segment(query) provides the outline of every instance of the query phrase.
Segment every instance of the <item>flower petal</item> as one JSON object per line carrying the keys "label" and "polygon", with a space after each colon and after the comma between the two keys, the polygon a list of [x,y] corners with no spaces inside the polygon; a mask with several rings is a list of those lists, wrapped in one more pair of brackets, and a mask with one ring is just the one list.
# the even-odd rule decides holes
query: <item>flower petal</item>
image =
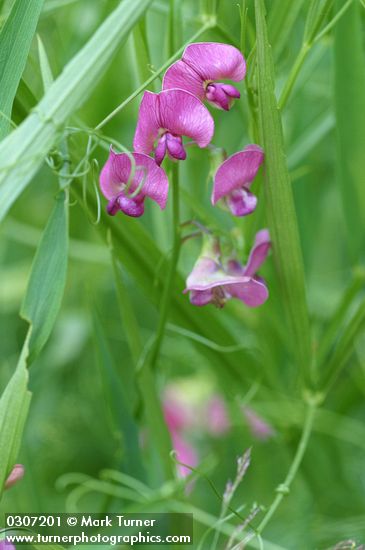
{"label": "flower petal", "polygon": [[240,92],[234,86],[227,84],[223,84],[222,87],[223,91],[229,96],[236,99],[239,99],[241,96]]}
{"label": "flower petal", "polygon": [[229,208],[233,216],[241,217],[247,215],[251,213],[256,209],[257,203],[257,197],[250,192],[243,188],[232,191],[226,198],[226,203]]}
{"label": "flower petal", "polygon": [[158,136],[158,132],[161,127],[159,116],[159,95],[148,91],[145,91],[143,95],[139,110],[138,120],[133,142],[133,147],[135,151],[148,154],[153,150],[155,141]]}
{"label": "flower petal", "polygon": [[187,136],[197,143],[199,147],[206,147],[212,139],[214,131],[214,121],[207,108],[203,105],[199,99],[190,93],[179,89],[163,90],[159,95],[159,114],[161,126],[177,136]]}
{"label": "flower petal", "polygon": [[263,304],[267,299],[269,295],[267,287],[263,279],[251,278],[246,282],[242,283],[238,283],[232,284],[224,289],[233,297],[237,298],[245,303],[248,307],[257,307]]}
{"label": "flower petal", "polygon": [[128,181],[132,169],[131,155],[135,162],[133,181],[128,190],[129,196],[141,186],[140,190],[134,198],[142,198],[147,196],[156,202],[162,209],[165,208],[168,194],[168,179],[166,174],[163,169],[159,167],[151,157],[141,153],[132,153],[129,155],[126,153],[116,153],[111,147],[109,157],[100,174],[100,183],[101,189],[105,197],[110,200],[115,199],[124,189],[125,185]]}
{"label": "flower petal", "polygon": [[212,197],[212,205],[216,204],[216,202],[236,189],[240,189],[244,186],[247,189],[255,177],[260,166],[264,159],[264,154],[262,149],[256,145],[248,145],[244,150],[234,154],[227,159],[220,165],[215,174]]}
{"label": "flower petal", "polygon": [[183,61],[179,60],[170,66],[167,70],[164,76],[162,86],[162,90],[171,89],[181,89],[191,93],[203,101],[205,97],[204,81],[190,66]]}
{"label": "flower petal", "polygon": [[246,276],[253,277],[260,267],[265,260],[267,256],[271,246],[270,235],[268,229],[263,229],[256,234],[255,241],[254,245],[252,249],[247,263],[244,270],[244,273]]}
{"label": "flower petal", "polygon": [[220,286],[224,287],[226,285],[245,283],[249,282],[250,278],[245,275],[235,276],[227,273],[212,259],[204,257],[200,257],[197,261],[192,271],[188,277],[186,283],[186,288],[183,293],[194,290],[199,291],[205,291]]}
{"label": "flower petal", "polygon": [[205,42],[189,44],[183,53],[182,60],[187,64],[204,80],[216,81],[222,79],[229,79],[235,81],[240,81],[245,77],[246,71],[246,63],[240,51],[233,46],[221,43]]}
{"label": "flower petal", "polygon": [[207,289],[209,290],[198,291],[200,290],[194,290],[190,291],[189,297],[191,304],[198,306],[204,306],[214,302],[214,297],[213,293],[211,289]]}
{"label": "flower petal", "polygon": [[[117,203],[121,211],[125,214],[131,217],[141,217],[144,213],[144,199],[137,201],[125,196],[122,193],[117,199]],[[114,215],[114,209],[111,214]]]}

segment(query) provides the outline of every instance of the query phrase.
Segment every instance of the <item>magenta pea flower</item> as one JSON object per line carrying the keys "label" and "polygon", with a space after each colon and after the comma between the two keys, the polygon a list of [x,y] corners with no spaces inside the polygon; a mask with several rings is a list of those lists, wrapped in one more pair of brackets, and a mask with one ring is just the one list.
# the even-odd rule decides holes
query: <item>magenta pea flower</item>
{"label": "magenta pea flower", "polygon": [[[161,209],[165,209],[168,192],[168,180],[166,174],[163,169],[156,165],[153,159],[147,155],[140,153],[116,153],[111,147],[108,159],[101,172],[100,177],[100,183],[101,191],[108,200],[107,210],[110,215],[115,215],[119,210],[129,216],[138,217],[144,213],[144,202],[147,197],[154,201],[159,205]],[[134,159],[135,166],[130,158]]]}
{"label": "magenta pea flower", "polygon": [[5,482],[5,489],[8,489],[14,485],[20,480],[23,478],[25,471],[24,466],[21,464],[15,464],[11,472],[7,478]]}
{"label": "magenta pea flower", "polygon": [[180,60],[176,62],[167,69],[163,79],[163,90],[177,88],[190,92],[200,99],[208,102],[218,108],[228,111],[234,100],[240,98],[240,93],[234,86],[216,81],[228,79],[238,82],[244,78],[246,73],[246,64],[241,52],[236,48],[228,44],[207,42],[205,43],[194,43],[187,46]]}
{"label": "magenta pea flower", "polygon": [[156,163],[160,165],[167,154],[172,160],[185,160],[186,152],[182,140],[182,136],[186,136],[193,140],[201,148],[206,147],[212,139],[214,131],[214,121],[209,112],[197,97],[186,91],[179,89],[164,90],[157,94],[148,91],[144,93],[140,106],[138,120],[133,143],[135,151],[147,154],[154,153]]}
{"label": "magenta pea flower", "polygon": [[190,292],[190,301],[193,305],[202,306],[212,303],[217,307],[223,307],[228,299],[237,298],[250,307],[257,307],[263,304],[268,298],[268,291],[265,281],[255,274],[266,258],[271,244],[268,230],[260,230],[256,236],[254,246],[251,251],[247,264],[244,266],[234,258],[223,264],[220,255],[219,243],[215,240],[206,241],[203,247],[202,253],[195,264],[193,269],[187,279],[185,293]]}
{"label": "magenta pea flower", "polygon": [[257,197],[250,192],[250,187],[264,159],[264,151],[257,145],[252,144],[247,146],[244,150],[236,153],[229,157],[220,165],[215,174],[212,196],[212,204],[214,205],[222,199],[234,216],[244,216],[249,214],[255,210],[257,203]]}

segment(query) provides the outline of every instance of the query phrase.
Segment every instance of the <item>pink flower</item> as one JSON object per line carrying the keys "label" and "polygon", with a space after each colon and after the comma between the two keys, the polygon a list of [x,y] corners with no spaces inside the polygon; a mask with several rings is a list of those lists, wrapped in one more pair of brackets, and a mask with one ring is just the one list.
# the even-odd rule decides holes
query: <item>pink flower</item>
{"label": "pink flower", "polygon": [[209,432],[213,435],[218,436],[223,434],[227,432],[230,428],[230,423],[225,403],[223,399],[218,395],[212,396],[207,405],[206,418],[206,425]]}
{"label": "pink flower", "polygon": [[246,66],[244,58],[238,49],[228,44],[207,42],[205,43],[194,43],[186,47],[181,60],[177,61],[166,71],[163,81],[163,90],[177,88],[190,92],[200,99],[205,100],[220,109],[229,110],[234,100],[240,97],[240,92],[233,86],[215,81],[228,79],[238,82],[244,78],[246,73]]}
{"label": "pink flower", "polygon": [[185,293],[190,292],[190,300],[193,305],[202,306],[211,303],[218,307],[223,307],[226,301],[233,297],[243,301],[248,307],[257,307],[263,304],[268,298],[268,290],[264,280],[255,274],[266,258],[271,244],[268,230],[262,230],[257,233],[254,246],[251,252],[246,266],[241,265],[237,260],[231,259],[223,265],[221,260],[218,240],[206,240],[201,254],[187,279]]}
{"label": "pink flower", "polygon": [[[108,159],[101,172],[100,177],[100,183],[101,191],[108,200],[107,210],[110,215],[114,215],[120,210],[129,216],[138,217],[144,213],[144,201],[147,196],[154,201],[163,209],[165,208],[168,194],[168,179],[163,169],[156,165],[153,159],[144,154],[138,153],[133,153],[129,155],[125,153],[116,153],[111,147]],[[135,165],[133,168],[130,156],[135,160]]]}
{"label": "pink flower", "polygon": [[24,467],[22,464],[15,464],[10,474],[6,480],[5,483],[5,489],[8,489],[14,485],[20,480],[23,478],[25,472]]}
{"label": "pink flower", "polygon": [[[173,431],[171,434],[172,442],[176,455],[178,461],[194,468],[198,465],[198,456],[195,450],[192,445],[187,442],[181,435],[178,431]],[[178,467],[178,471],[181,477],[185,477],[192,473],[190,469],[184,466],[179,464]]]}
{"label": "pink flower", "polygon": [[256,439],[264,441],[275,435],[274,429],[260,416],[250,407],[242,407],[242,411],[246,419],[248,425],[252,434]]}
{"label": "pink flower", "polygon": [[[193,446],[185,439],[185,431],[193,427],[196,415],[193,407],[186,401],[184,401],[183,395],[179,387],[175,385],[170,385],[166,388],[163,400],[163,408],[165,420],[169,430],[174,450],[176,451],[176,457],[178,461],[193,467],[197,466],[198,462],[198,455]],[[177,465],[177,470],[180,476],[184,477],[188,476],[191,472],[187,467],[181,465]]]}
{"label": "pink flower", "polygon": [[212,204],[214,205],[222,198],[234,216],[244,216],[254,211],[257,204],[257,198],[249,190],[252,182],[256,176],[258,170],[264,159],[264,151],[258,146],[253,144],[247,146],[244,150],[234,154],[224,161],[217,170],[214,179],[214,183],[212,195]]}
{"label": "pink flower", "polygon": [[138,121],[134,138],[134,148],[137,152],[149,154],[153,151],[156,163],[160,166],[166,154],[171,158],[177,160],[185,160],[186,154],[182,141],[182,136],[187,136],[195,142],[202,148],[207,146],[213,137],[214,129],[214,121],[206,107],[193,95],[181,89],[170,89],[157,94],[147,91],[144,94],[140,105]]}

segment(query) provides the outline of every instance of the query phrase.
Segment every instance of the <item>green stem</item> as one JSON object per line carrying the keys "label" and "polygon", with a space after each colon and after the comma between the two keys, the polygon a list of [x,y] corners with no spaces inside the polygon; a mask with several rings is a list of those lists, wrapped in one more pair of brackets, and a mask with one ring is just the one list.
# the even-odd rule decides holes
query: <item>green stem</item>
{"label": "green stem", "polygon": [[148,362],[152,370],[154,370],[158,359],[165,332],[167,319],[171,301],[172,294],[174,287],[175,277],[181,244],[180,223],[179,219],[180,215],[179,194],[179,164],[175,162],[172,166],[172,191],[173,213],[173,242],[171,259],[161,302],[160,315],[155,339]]}
{"label": "green stem", "polygon": [[316,399],[309,399],[308,405],[301,438],[296,452],[294,458],[284,482],[277,488],[277,495],[270,506],[257,529],[256,534],[260,535],[276,511],[284,497],[289,494],[291,485],[298,471],[309,441],[313,426],[313,422],[317,405]]}

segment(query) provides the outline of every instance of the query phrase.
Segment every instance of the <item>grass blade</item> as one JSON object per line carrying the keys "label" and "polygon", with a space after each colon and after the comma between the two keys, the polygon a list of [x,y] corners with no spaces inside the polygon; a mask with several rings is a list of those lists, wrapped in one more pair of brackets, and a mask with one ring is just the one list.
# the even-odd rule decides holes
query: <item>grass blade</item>
{"label": "grass blade", "polygon": [[13,6],[10,14],[0,34],[0,140],[9,132],[9,120],[15,95],[24,69],[33,37],[43,4],[43,0],[33,0],[30,2],[24,2],[24,0],[16,0]]}
{"label": "grass blade", "polygon": [[259,112],[262,144],[265,152],[265,191],[269,226],[273,243],[273,248],[276,267],[281,283],[284,304],[287,310],[289,323],[292,331],[295,354],[303,373],[308,381],[311,362],[311,351],[309,324],[306,300],[303,262],[301,252],[297,222],[288,170],[285,155],[281,121],[274,92],[275,86],[273,63],[267,33],[263,0],[255,0],[257,36],[257,61]]}
{"label": "grass blade", "polygon": [[43,43],[41,37],[37,34],[38,51],[41,73],[44,91],[47,92],[54,80],[52,72],[46,51]]}
{"label": "grass blade", "polygon": [[1,143],[0,151],[0,221],[10,207],[30,181],[42,163],[44,158],[62,133],[62,128],[68,118],[89,96],[99,80],[116,50],[152,0],[124,0],[119,5],[99,28],[88,42],[68,64],[62,73],[54,82],[44,97],[38,105],[18,129],[13,132]]}
{"label": "grass blade", "polygon": [[[355,264],[364,249],[365,239],[364,227],[365,211],[365,191],[364,184],[365,162],[364,150],[365,146],[365,56],[363,47],[360,6],[356,1],[351,6],[337,24],[335,32],[334,50],[335,56],[335,110],[337,123],[338,155],[338,180],[342,194],[343,206],[348,232],[347,242],[352,259]],[[338,7],[342,4],[338,2]]]}

